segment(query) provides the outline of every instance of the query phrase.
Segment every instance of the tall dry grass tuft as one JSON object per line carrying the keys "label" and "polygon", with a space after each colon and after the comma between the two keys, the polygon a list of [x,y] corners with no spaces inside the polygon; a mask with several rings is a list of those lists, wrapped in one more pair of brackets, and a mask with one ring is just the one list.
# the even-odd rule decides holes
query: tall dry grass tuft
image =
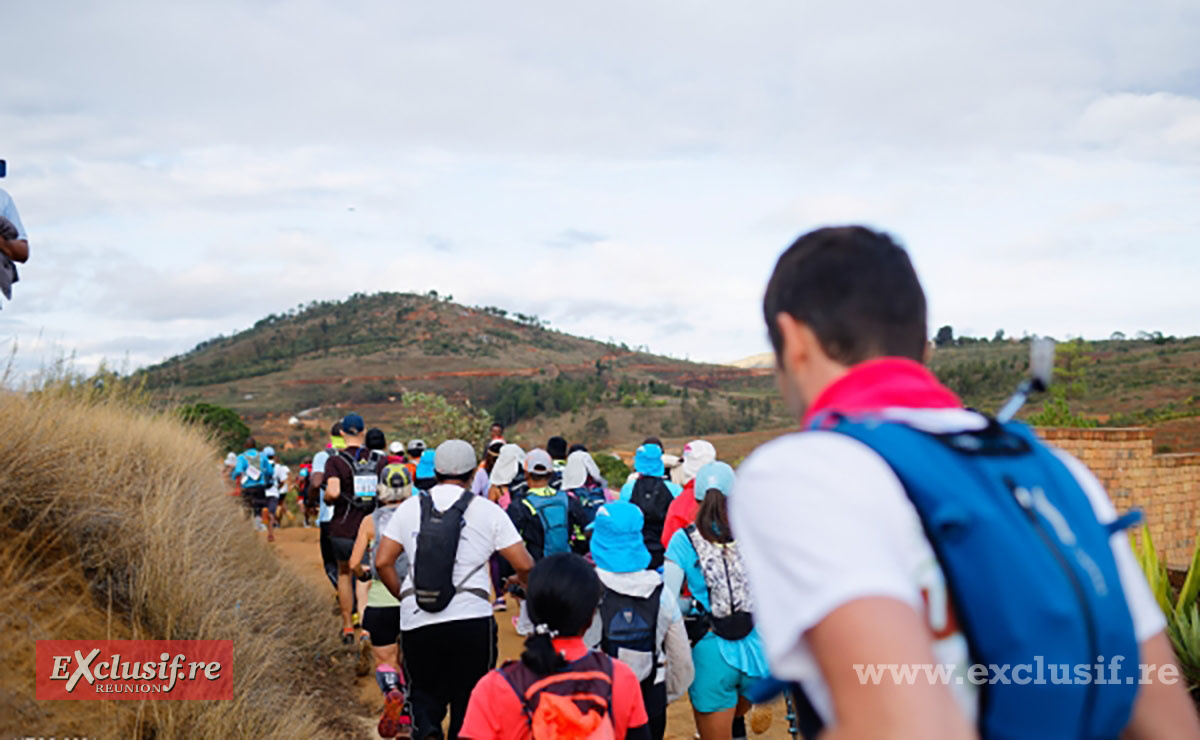
{"label": "tall dry grass tuft", "polygon": [[[337,623],[330,610],[330,598],[287,570],[255,535],[220,479],[217,452],[200,432],[164,415],[130,404],[130,395],[67,387],[26,394],[0,394],[0,593],[0,735],[190,738],[357,736],[364,732],[353,693],[353,661],[338,658]],[[233,701],[35,702],[34,697],[34,641],[38,639],[233,639]]]}

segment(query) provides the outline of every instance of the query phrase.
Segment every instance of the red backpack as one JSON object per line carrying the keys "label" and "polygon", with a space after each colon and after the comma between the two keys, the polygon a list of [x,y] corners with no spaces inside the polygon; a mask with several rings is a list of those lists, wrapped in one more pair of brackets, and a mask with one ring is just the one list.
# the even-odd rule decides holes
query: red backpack
{"label": "red backpack", "polygon": [[534,740],[615,740],[615,731],[612,720],[613,680],[613,660],[604,653],[590,651],[587,655],[571,663],[559,672],[540,677],[519,661],[509,661],[499,670],[522,702],[524,714]]}

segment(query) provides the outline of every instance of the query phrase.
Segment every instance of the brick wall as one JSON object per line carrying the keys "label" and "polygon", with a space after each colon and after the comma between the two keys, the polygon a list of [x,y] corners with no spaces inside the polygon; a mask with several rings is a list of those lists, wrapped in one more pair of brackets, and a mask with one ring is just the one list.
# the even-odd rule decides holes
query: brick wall
{"label": "brick wall", "polygon": [[1097,476],[1107,489],[1120,512],[1136,507],[1142,509],[1157,549],[1164,554],[1170,568],[1188,568],[1200,526],[1200,453],[1153,454],[1153,431],[1148,428],[1098,429],[1042,428],[1037,431],[1044,439],[1081,459]]}

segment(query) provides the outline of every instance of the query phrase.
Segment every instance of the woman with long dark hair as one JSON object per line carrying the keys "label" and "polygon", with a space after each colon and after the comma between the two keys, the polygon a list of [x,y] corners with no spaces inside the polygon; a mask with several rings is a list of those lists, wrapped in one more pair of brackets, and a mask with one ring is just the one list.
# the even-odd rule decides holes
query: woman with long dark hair
{"label": "woman with long dark hair", "polygon": [[521,660],[510,662],[486,675],[474,688],[459,737],[481,740],[492,739],[521,740],[546,737],[607,737],[648,740],[649,730],[640,685],[631,668],[601,652],[588,650],[582,638],[594,619],[603,587],[592,566],[579,555],[565,553],[544,557],[530,573],[527,594],[530,618],[535,624],[534,633],[527,638]]}
{"label": "woman with long dark hair", "polygon": [[689,692],[701,740],[730,740],[735,719],[744,715],[751,706],[745,695],[755,681],[768,675],[767,660],[752,618],[753,605],[744,565],[729,524],[726,499],[732,491],[735,477],[731,466],[721,462],[714,462],[702,467],[696,477],[695,495],[701,501],[695,523],[675,532],[667,548],[664,577],[668,591],[678,597],[685,579],[692,596],[680,605],[698,628],[690,629],[696,678]]}

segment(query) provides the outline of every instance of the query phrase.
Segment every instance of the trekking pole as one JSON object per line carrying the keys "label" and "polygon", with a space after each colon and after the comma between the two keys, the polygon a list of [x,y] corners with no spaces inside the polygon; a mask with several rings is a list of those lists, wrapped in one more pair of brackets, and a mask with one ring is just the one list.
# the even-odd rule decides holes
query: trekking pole
{"label": "trekking pole", "polygon": [[1031,395],[1036,392],[1043,392],[1049,387],[1053,373],[1055,353],[1055,341],[1048,338],[1039,338],[1032,341],[1030,349],[1030,377],[1021,382],[1013,396],[1008,400],[996,415],[996,420],[1001,423],[1009,422],[1023,406]]}

